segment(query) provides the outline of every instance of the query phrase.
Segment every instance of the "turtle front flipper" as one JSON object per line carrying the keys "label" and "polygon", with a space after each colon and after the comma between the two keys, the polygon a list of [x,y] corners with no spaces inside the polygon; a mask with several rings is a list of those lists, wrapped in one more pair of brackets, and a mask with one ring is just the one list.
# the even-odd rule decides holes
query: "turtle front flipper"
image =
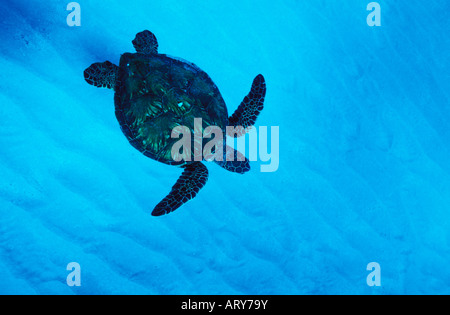
{"label": "turtle front flipper", "polygon": [[157,54],[158,52],[158,43],[155,35],[151,32],[147,30],[144,31],[137,34],[135,39],[132,42],[137,52],[137,53],[148,54]]}
{"label": "turtle front flipper", "polygon": [[160,216],[174,211],[187,202],[195,197],[203,186],[206,184],[208,177],[208,171],[205,165],[200,162],[195,162],[185,166],[184,171],[173,187],[171,191],[155,208],[152,213],[153,216]]}
{"label": "turtle front flipper", "polygon": [[264,106],[264,100],[266,92],[266,86],[264,77],[260,73],[254,80],[251,89],[250,93],[246,96],[238,108],[234,113],[229,119],[229,126],[234,126],[236,134],[234,135],[228,135],[234,137],[239,137],[247,133],[249,127],[252,127],[255,123],[258,116],[262,110]]}
{"label": "turtle front flipper", "polygon": [[118,76],[119,67],[115,65],[108,61],[101,63],[94,63],[84,71],[84,75],[86,82],[97,87],[102,88],[115,89],[116,84]]}

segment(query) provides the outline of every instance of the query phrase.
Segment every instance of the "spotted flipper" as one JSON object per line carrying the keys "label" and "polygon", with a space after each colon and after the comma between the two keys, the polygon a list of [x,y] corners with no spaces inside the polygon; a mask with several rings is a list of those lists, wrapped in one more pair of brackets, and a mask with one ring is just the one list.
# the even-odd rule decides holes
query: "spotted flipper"
{"label": "spotted flipper", "polygon": [[147,30],[144,31],[137,34],[135,39],[132,42],[135,48],[138,53],[147,54],[157,54],[158,52],[158,43],[155,35],[151,32]]}
{"label": "spotted flipper", "polygon": [[246,96],[238,108],[234,113],[229,119],[229,126],[235,126],[236,135],[228,134],[229,136],[234,137],[234,136],[239,137],[247,133],[250,129],[255,123],[258,116],[262,110],[264,106],[264,100],[266,92],[266,86],[264,77],[260,73],[254,80],[251,89],[250,93]]}
{"label": "spotted flipper", "polygon": [[173,187],[171,191],[155,208],[152,213],[153,216],[160,216],[174,211],[182,205],[195,197],[202,187],[206,184],[208,177],[208,171],[205,165],[200,162],[195,162],[185,166],[184,171]]}
{"label": "spotted flipper", "polygon": [[218,165],[229,171],[241,174],[243,174],[250,171],[250,165],[249,161],[243,154],[236,150],[235,150],[229,146],[224,146],[224,157],[223,161],[215,161]]}
{"label": "spotted flipper", "polygon": [[88,68],[84,71],[84,75],[86,82],[97,87],[102,88],[115,89],[117,81],[119,70],[120,68],[108,61],[107,61],[102,63],[94,63]]}

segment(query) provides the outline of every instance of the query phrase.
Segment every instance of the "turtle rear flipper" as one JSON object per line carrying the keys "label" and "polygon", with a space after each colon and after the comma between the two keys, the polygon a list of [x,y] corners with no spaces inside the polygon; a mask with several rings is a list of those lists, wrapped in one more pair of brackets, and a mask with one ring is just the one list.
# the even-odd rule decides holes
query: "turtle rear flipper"
{"label": "turtle rear flipper", "polygon": [[203,186],[205,185],[208,179],[208,171],[205,165],[200,162],[195,162],[185,166],[184,171],[173,187],[171,191],[155,208],[152,213],[153,216],[160,216],[174,211],[187,202],[195,197]]}
{"label": "turtle rear flipper", "polygon": [[264,106],[264,100],[266,92],[266,86],[264,77],[260,73],[254,80],[251,89],[250,93],[246,96],[238,108],[234,113],[229,119],[229,126],[234,126],[236,134],[234,135],[228,135],[234,137],[239,137],[247,133],[250,128],[254,125],[258,116],[262,110]]}
{"label": "turtle rear flipper", "polygon": [[248,159],[241,153],[239,151],[235,150],[229,146],[224,146],[224,156],[223,161],[215,161],[218,165],[227,170],[236,173],[243,174],[250,171],[250,164]]}

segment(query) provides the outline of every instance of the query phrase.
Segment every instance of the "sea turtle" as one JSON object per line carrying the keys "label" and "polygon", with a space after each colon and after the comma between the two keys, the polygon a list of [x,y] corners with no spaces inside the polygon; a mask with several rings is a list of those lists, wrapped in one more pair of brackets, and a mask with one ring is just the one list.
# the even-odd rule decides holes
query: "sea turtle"
{"label": "sea turtle", "polygon": [[[194,64],[181,59],[158,53],[158,43],[154,34],[149,31],[142,31],[132,42],[137,53],[125,53],[121,56],[119,67],[108,61],[101,63],[94,63],[84,71],[85,80],[91,85],[115,90],[115,113],[123,132],[131,144],[146,156],[163,163],[182,167],[184,171],[168,195],[153,210],[152,215],[157,216],[172,212],[197,195],[208,179],[208,171],[201,159],[196,158],[194,150],[183,152],[183,159],[176,155],[181,154],[179,150],[173,155],[172,148],[178,140],[173,134],[177,126],[185,126],[194,134],[198,132],[203,133],[208,126],[216,126],[225,132],[227,126],[234,126],[238,131],[235,137],[242,135],[254,124],[263,107],[266,90],[264,77],[260,74],[255,78],[250,91],[233,115],[229,118],[225,103],[217,87],[206,73]],[[216,163],[227,170],[242,174],[250,170],[249,161],[240,153],[232,149],[227,153],[232,155],[232,161],[228,157]],[[225,157],[228,148],[223,140],[222,151]],[[202,123],[196,125],[194,119]],[[215,153],[215,146],[210,152]],[[193,158],[189,159],[190,154]]]}

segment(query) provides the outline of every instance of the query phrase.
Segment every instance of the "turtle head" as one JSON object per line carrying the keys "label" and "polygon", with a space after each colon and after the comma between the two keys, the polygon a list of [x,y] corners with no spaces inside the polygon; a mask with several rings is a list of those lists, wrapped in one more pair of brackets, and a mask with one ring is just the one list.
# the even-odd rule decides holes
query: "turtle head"
{"label": "turtle head", "polygon": [[119,67],[115,65],[108,61],[101,63],[94,63],[84,71],[84,75],[86,82],[97,87],[101,87],[110,89],[114,89],[117,81]]}
{"label": "turtle head", "polygon": [[147,30],[144,31],[139,33],[138,33],[135,38],[132,42],[137,52],[138,53],[147,54],[149,55],[158,53],[158,42],[155,35],[151,32]]}

